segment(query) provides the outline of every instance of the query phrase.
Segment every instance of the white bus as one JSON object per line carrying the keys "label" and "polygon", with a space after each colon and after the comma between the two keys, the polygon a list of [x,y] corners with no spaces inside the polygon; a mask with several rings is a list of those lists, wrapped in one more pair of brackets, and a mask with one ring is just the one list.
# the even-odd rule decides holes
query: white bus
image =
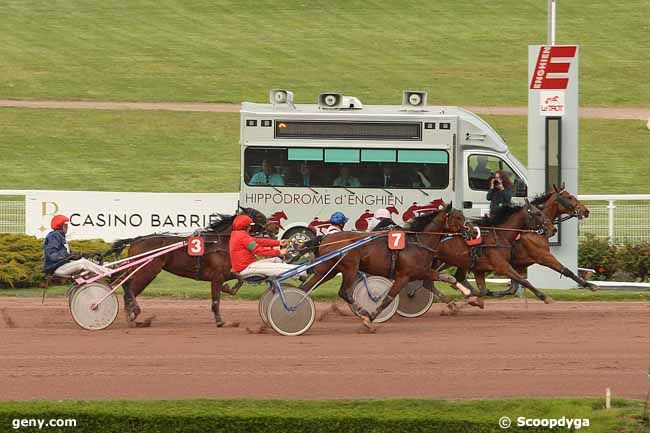
{"label": "white bus", "polygon": [[277,90],[270,93],[271,103],[265,104],[243,102],[241,109],[241,168],[240,205],[257,209],[281,223],[283,238],[311,234],[336,211],[342,211],[349,219],[345,230],[364,229],[373,212],[380,207],[389,209],[397,223],[405,221],[419,210],[437,206],[438,200],[451,201],[468,216],[480,216],[490,209],[486,197],[490,176],[499,169],[507,172],[514,185],[514,197],[525,197],[527,192],[526,169],[509,151],[505,142],[487,123],[474,114],[459,107],[426,105],[426,92],[404,92],[402,105],[385,105],[363,106],[357,98],[334,94],[321,94],[317,104],[292,104],[292,92]]}

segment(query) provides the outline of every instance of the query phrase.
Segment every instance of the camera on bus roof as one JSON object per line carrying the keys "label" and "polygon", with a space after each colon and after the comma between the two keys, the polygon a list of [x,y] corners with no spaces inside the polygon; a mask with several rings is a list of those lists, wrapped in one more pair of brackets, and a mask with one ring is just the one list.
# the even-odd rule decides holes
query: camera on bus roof
{"label": "camera on bus roof", "polygon": [[415,91],[407,90],[403,92],[403,100],[402,105],[411,108],[415,108],[426,109],[427,105],[427,91]]}
{"label": "camera on bus roof", "polygon": [[324,109],[362,109],[363,105],[359,99],[355,97],[343,95],[339,93],[323,93],[319,95],[318,104],[319,108]]}
{"label": "camera on bus roof", "polygon": [[272,89],[269,93],[269,99],[272,104],[293,104],[293,92],[283,89]]}

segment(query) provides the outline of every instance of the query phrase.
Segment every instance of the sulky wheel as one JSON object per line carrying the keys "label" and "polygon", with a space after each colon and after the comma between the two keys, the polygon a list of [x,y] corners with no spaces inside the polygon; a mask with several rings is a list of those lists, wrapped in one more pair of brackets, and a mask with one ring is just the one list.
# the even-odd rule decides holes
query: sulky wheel
{"label": "sulky wheel", "polygon": [[77,287],[71,294],[69,305],[72,316],[74,320],[81,328],[89,330],[101,330],[111,325],[117,316],[119,308],[119,304],[118,299],[115,293],[111,293],[111,288],[107,284],[99,282],[96,282]]}
{"label": "sulky wheel", "polygon": [[[364,279],[358,280],[353,293],[354,300],[357,305],[369,312],[375,311],[381,304],[384,298],[388,293],[393,284],[393,280],[378,276],[369,276]],[[397,310],[400,297],[399,294],[388,307],[386,307],[372,323],[382,323],[392,318]]]}
{"label": "sulky wheel", "polygon": [[418,317],[426,313],[432,306],[434,299],[433,292],[423,287],[422,281],[411,281],[400,293],[399,302],[396,313],[403,317],[410,318]]}
{"label": "sulky wheel", "polygon": [[[287,306],[284,305],[280,293],[275,293],[269,303],[267,314],[268,322],[275,331],[282,335],[289,336],[297,336],[302,334],[309,330],[315,319],[315,306],[313,301],[306,293],[299,289],[290,287],[286,288],[283,284],[283,291]],[[294,310],[287,309],[288,307]]]}
{"label": "sulky wheel", "polygon": [[267,315],[268,309],[269,304],[274,295],[274,293],[269,286],[260,299],[258,305],[258,312],[261,319],[265,324],[269,324]]}

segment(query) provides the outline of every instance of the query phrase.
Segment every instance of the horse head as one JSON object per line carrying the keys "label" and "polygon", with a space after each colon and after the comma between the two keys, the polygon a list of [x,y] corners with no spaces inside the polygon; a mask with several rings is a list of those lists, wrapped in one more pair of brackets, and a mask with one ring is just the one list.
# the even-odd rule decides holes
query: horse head
{"label": "horse head", "polygon": [[526,211],[526,228],[530,230],[534,230],[548,237],[555,235],[557,229],[549,218],[538,207],[531,204],[526,197],[525,204],[520,211]]}
{"label": "horse head", "polygon": [[565,189],[565,184],[564,181],[560,187],[553,185],[554,192],[553,197],[558,207],[557,214],[565,214],[577,217],[579,219],[587,218],[590,212],[588,208],[583,204],[574,196]]}

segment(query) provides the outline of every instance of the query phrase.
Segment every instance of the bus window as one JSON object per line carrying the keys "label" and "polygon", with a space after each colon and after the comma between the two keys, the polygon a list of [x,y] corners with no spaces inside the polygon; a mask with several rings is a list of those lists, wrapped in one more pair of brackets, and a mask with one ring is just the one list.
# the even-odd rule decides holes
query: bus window
{"label": "bus window", "polygon": [[446,189],[449,184],[449,158],[447,152],[438,150],[382,149],[310,148],[268,148],[248,147],[244,153],[244,179],[247,185],[256,186],[321,187],[401,189],[419,188],[428,189]]}
{"label": "bus window", "polygon": [[513,185],[513,192],[516,197],[526,197],[527,193],[527,188],[525,183],[512,169],[504,160],[496,156],[481,154],[471,154],[468,159],[468,176],[470,188],[474,190],[489,191],[489,179],[498,171],[502,171],[507,174]]}

